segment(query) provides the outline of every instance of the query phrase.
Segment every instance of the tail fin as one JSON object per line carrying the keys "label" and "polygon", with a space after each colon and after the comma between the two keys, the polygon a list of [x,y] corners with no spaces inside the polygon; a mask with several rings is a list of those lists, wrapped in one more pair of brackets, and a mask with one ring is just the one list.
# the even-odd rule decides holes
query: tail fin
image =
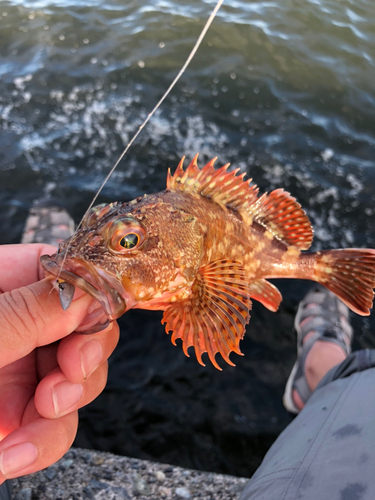
{"label": "tail fin", "polygon": [[375,250],[371,249],[341,249],[316,252],[317,260],[315,267],[314,280],[320,283],[338,296],[351,310],[360,315],[364,316],[369,315],[373,304],[375,281]]}

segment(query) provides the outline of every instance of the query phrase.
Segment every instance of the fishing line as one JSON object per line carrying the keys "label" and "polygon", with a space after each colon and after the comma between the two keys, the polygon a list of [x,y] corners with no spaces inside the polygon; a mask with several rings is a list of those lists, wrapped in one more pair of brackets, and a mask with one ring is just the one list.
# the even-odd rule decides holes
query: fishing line
{"label": "fishing line", "polygon": [[[166,91],[146,118],[137,131],[128,143],[124,150],[102,183],[86,211],[78,225],[74,233],[75,234],[81,226],[83,221],[86,217],[93,206],[99,195],[120,162],[124,157],[145,126],[161,105],[183,74],[196,53],[202,41],[213,21],[224,0],[218,0],[212,12],[204,26],[195,44],[183,66]],[[64,265],[66,257],[70,247],[70,243],[69,241],[65,253],[57,278],[58,281],[62,269]]]}

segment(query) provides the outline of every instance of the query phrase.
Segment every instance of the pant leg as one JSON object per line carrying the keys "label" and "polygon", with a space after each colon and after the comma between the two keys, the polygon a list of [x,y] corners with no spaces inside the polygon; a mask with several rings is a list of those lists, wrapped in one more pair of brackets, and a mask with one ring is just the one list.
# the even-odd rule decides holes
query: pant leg
{"label": "pant leg", "polygon": [[310,398],[303,410],[283,432],[269,450],[260,466],[243,491],[239,500],[373,500],[375,496],[375,351],[355,352],[350,358],[331,370]]}
{"label": "pant leg", "polygon": [[11,485],[10,481],[6,480],[1,486],[0,484],[0,500],[11,500],[12,497],[11,492]]}
{"label": "pant leg", "polygon": [[364,349],[350,354],[343,362],[329,370],[317,386],[316,390],[328,384],[337,379],[349,377],[352,374],[366,370],[370,368],[375,367],[375,349]]}

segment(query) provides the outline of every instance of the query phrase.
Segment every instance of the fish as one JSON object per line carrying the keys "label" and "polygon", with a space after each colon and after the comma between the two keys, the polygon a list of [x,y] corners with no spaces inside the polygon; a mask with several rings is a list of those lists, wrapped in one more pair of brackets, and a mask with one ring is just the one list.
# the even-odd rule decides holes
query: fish
{"label": "fish", "polygon": [[352,248],[307,252],[313,241],[313,229],[308,217],[294,197],[281,188],[259,195],[259,188],[238,169],[228,171],[229,163],[215,169],[216,157],[199,169],[197,154],[184,171],[184,156],[173,175],[168,170],[166,189],[158,193],[143,196],[126,203],[116,202],[95,206],[87,213],[78,231],[60,245],[56,255],[40,257],[42,266],[59,291],[63,309],[68,308],[76,286],[95,298],[97,306],[79,330],[84,334],[99,331],[132,308],[164,311],[162,322],[174,345],[181,338],[184,354],[189,356],[188,349],[193,346],[198,363],[205,366],[201,356],[206,352],[211,363],[221,371],[215,356],[219,353],[225,362],[235,366],[229,356],[232,352],[241,355],[240,344],[249,320],[253,300],[258,301],[271,311],[278,311],[282,297],[278,289],[269,279],[286,278],[311,280],[320,283],[338,296],[351,310],[360,315],[369,315],[372,307],[375,283],[375,250]]}

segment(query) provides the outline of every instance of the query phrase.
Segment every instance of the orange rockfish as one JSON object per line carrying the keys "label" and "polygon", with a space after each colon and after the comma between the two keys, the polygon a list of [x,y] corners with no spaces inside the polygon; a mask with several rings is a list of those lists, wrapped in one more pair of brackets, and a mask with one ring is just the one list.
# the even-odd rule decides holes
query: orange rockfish
{"label": "orange rockfish", "polygon": [[201,356],[205,351],[215,367],[219,368],[214,356],[219,352],[226,362],[233,365],[229,357],[231,351],[240,354],[239,342],[243,338],[253,298],[272,311],[277,311],[282,297],[277,288],[266,279],[273,278],[301,278],[319,282],[333,292],[353,311],[367,316],[372,305],[375,282],[375,249],[344,249],[302,253],[310,247],[314,231],[306,214],[290,194],[280,188],[258,197],[258,188],[243,179],[245,174],[237,175],[238,170],[227,172],[228,164],[215,171],[213,159],[200,170],[197,164],[197,155],[184,172],[182,159],[173,177],[168,171],[167,190],[125,203],[118,202],[94,207],[85,218],[81,228],[69,239],[62,243],[54,256],[43,256],[40,261],[48,274],[58,277],[62,306],[68,307],[76,285],[100,302],[100,315],[105,317],[104,324],[95,313],[87,325],[87,333],[99,330],[131,308],[162,310],[167,332],[172,331],[172,343],[181,338],[185,355],[193,345],[199,363],[203,364]]}

